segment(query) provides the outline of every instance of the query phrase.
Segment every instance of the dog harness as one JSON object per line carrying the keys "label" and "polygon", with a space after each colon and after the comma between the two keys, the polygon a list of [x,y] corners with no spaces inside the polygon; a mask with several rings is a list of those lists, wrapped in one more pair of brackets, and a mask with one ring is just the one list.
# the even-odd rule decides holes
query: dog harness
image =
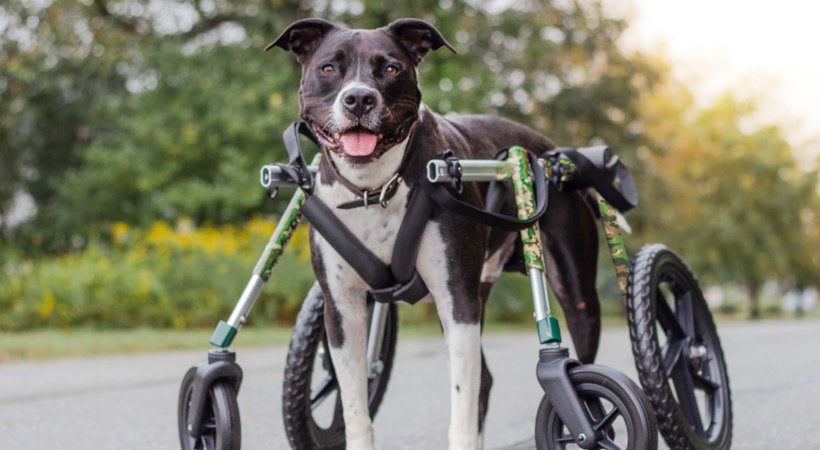
{"label": "dog harness", "polygon": [[[488,226],[517,231],[531,226],[543,216],[547,207],[547,182],[553,182],[561,189],[581,189],[592,186],[619,210],[625,211],[637,205],[637,195],[628,169],[604,146],[581,149],[555,149],[544,154],[544,161],[552,167],[561,167],[554,163],[561,157],[569,158],[577,169],[572,182],[564,182],[562,174],[546,170],[537,156],[529,152],[529,161],[534,173],[543,173],[547,176],[533,176],[536,201],[535,213],[528,219],[523,220],[496,212],[507,194],[506,187],[498,182],[491,183],[487,193],[487,209],[480,209],[456,198],[449,190],[461,193],[460,167],[450,151],[445,152],[440,156],[446,163],[453,182],[450,190],[442,184],[422,180],[418,189],[411,190],[406,212],[397,234],[390,265],[384,263],[349,230],[324,202],[313,194],[315,180],[302,154],[299,134],[304,135],[321,148],[305,122],[295,122],[285,130],[283,137],[289,157],[289,164],[278,164],[284,177],[288,178],[306,192],[301,212],[315,229],[363,279],[372,288],[368,293],[374,301],[385,302],[403,301],[413,305],[429,293],[415,266],[422,234],[433,213],[435,205]],[[346,209],[369,205],[369,197],[378,197],[378,203],[388,202],[398,188],[407,157],[406,153],[395,175],[381,189],[368,191],[342,184],[362,196],[361,200],[341,204],[336,207]],[[620,190],[612,184],[616,174],[621,183]],[[501,159],[506,157],[506,148],[495,156]],[[338,178],[352,185],[333,167]],[[275,190],[269,194],[272,198],[277,194]],[[411,130],[409,145],[414,138]]]}

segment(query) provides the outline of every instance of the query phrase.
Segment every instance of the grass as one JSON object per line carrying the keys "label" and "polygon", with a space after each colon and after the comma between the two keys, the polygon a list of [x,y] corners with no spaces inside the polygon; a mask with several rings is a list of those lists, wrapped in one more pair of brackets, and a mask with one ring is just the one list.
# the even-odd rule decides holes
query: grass
{"label": "grass", "polygon": [[[75,329],[66,331],[51,329],[9,333],[0,333],[0,362],[99,355],[187,349],[208,349],[212,329],[183,330],[140,328],[127,330]],[[287,345],[293,328],[282,326],[276,327],[249,326],[242,329],[233,343],[232,347],[244,347],[268,345]],[[402,324],[399,337],[440,336],[442,331],[436,322]],[[514,331],[535,332],[534,324],[530,323],[487,323],[485,333],[496,333]],[[715,318],[718,322],[745,320],[745,315],[715,312]],[[602,320],[605,327],[616,326],[626,326],[626,319],[618,316],[604,316]],[[793,319],[794,317],[781,314],[765,314],[764,319]],[[815,309],[805,319],[820,319],[820,311]],[[561,320],[561,329],[566,331],[566,324]]]}
{"label": "grass", "polygon": [[[181,330],[141,328],[132,330],[76,329],[67,331],[48,329],[0,334],[0,362],[100,355],[187,349],[206,349],[210,347],[209,340],[213,330],[205,329]],[[269,327],[249,326],[241,330],[231,347],[243,347],[269,345],[287,345],[293,328],[287,327]],[[422,323],[420,324],[401,324],[399,337],[441,336],[441,329],[437,323]],[[536,332],[532,323],[494,323],[486,325],[485,332],[494,333],[513,331]],[[604,320],[604,325],[619,324],[626,324],[622,319],[613,318],[613,320]]]}
{"label": "grass", "polygon": [[[65,331],[50,329],[0,334],[0,362],[15,360],[24,360],[123,353],[171,350],[209,348],[209,340],[213,330],[207,329],[184,330],[139,328],[131,330],[115,330],[81,329]],[[249,327],[242,330],[235,341],[236,347],[276,344],[288,344],[292,329],[283,327]]]}

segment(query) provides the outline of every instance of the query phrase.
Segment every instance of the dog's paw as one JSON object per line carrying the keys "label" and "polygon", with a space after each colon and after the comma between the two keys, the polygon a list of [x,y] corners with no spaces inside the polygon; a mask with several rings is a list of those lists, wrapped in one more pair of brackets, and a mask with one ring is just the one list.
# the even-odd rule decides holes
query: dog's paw
{"label": "dog's paw", "polygon": [[375,450],[374,444],[373,431],[372,426],[357,432],[350,432],[353,430],[347,430],[346,437],[346,448],[349,450]]}
{"label": "dog's paw", "polygon": [[481,435],[460,435],[451,433],[449,447],[450,450],[479,450],[483,448],[483,440]]}

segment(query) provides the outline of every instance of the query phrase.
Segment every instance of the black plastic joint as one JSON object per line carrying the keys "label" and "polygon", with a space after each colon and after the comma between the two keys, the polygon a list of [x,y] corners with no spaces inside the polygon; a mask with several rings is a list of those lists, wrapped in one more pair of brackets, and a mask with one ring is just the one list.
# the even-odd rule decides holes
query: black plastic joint
{"label": "black plastic joint", "polygon": [[243,378],[242,368],[235,362],[235,351],[227,349],[210,349],[208,356],[208,362],[198,364],[194,380],[192,384],[191,403],[186,421],[189,435],[195,439],[199,439],[201,432],[201,424],[204,408],[210,387],[218,379],[227,379],[233,384],[237,394]]}
{"label": "black plastic joint", "polygon": [[[597,438],[593,427],[569,377],[568,370],[580,364],[569,357],[568,349],[563,347],[541,349],[539,362],[536,369],[537,378],[545,392],[547,397],[568,429],[572,437],[576,440],[576,444],[582,448],[594,448],[597,442]],[[576,438],[582,434],[586,437],[582,442]]]}

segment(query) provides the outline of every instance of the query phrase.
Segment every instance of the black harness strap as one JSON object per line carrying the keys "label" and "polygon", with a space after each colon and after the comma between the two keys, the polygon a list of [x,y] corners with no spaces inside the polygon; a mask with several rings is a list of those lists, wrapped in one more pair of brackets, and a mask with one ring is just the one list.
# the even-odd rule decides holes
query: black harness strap
{"label": "black harness strap", "polygon": [[283,139],[289,158],[289,164],[278,164],[287,175],[308,193],[312,192],[314,184],[314,178],[302,153],[299,138],[299,133],[309,138],[312,142],[318,146],[318,142],[311,132],[308,126],[303,122],[299,121],[290,124],[283,134]]}
{"label": "black harness strap", "polygon": [[433,212],[433,201],[421,190],[417,189],[411,192],[411,197],[403,220],[398,231],[392,254],[390,269],[398,283],[386,289],[375,289],[370,291],[371,296],[378,302],[389,302],[400,300],[413,304],[428,294],[428,290],[426,285],[419,275],[415,266],[422,235]]}
{"label": "black harness strap", "polygon": [[307,218],[310,223],[347,262],[362,278],[371,287],[383,288],[393,286],[396,282],[388,266],[384,263],[366,247],[359,240],[338,218],[328,207],[325,203],[315,196],[309,195],[302,206],[301,212]]}
{"label": "black harness strap", "polygon": [[289,164],[280,166],[305,192],[306,198],[301,208],[301,212],[314,228],[362,278],[372,289],[369,294],[378,302],[391,302],[400,300],[413,304],[428,294],[428,290],[415,268],[415,264],[421,236],[432,213],[432,202],[422,191],[416,190],[410,201],[398,233],[392,256],[393,265],[389,266],[383,262],[358,239],[341,221],[322,200],[312,194],[313,177],[302,154],[299,134],[304,135],[319,145],[304,122],[296,122],[289,126],[283,135],[284,142],[289,156]]}
{"label": "black harness strap", "polygon": [[[560,188],[577,189],[594,188],[609,203],[621,212],[625,212],[638,205],[638,195],[630,171],[617,155],[613,154],[609,147],[603,145],[576,149],[562,148],[549,151],[544,154],[545,158],[557,159],[558,155],[565,155],[576,167],[575,176],[567,181],[556,180]],[[616,179],[620,184],[620,189],[615,185]]]}
{"label": "black harness strap", "polygon": [[421,236],[432,212],[432,202],[420,191],[408,207],[397,238],[392,257],[393,265],[388,266],[367,248],[338,218],[325,203],[315,196],[308,195],[302,207],[302,213],[316,230],[362,278],[372,289],[369,294],[378,302],[391,302],[400,300],[413,304],[428,294],[428,289],[414,267]]}

